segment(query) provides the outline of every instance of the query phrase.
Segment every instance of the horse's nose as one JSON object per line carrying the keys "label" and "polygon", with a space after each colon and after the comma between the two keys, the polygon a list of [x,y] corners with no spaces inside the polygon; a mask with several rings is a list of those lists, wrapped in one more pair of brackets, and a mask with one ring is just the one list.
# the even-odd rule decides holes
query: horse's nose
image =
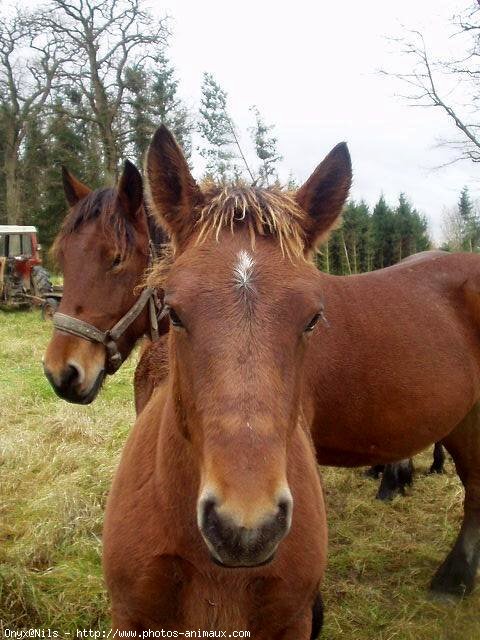
{"label": "horse's nose", "polygon": [[253,567],[268,563],[273,559],[279,543],[290,530],[293,502],[289,491],[278,502],[274,513],[268,515],[259,522],[257,526],[247,527],[238,524],[235,517],[229,514],[227,508],[219,506],[218,502],[214,497],[210,496],[200,501],[199,508],[199,528],[214,560],[223,565],[230,567]]}
{"label": "horse's nose", "polygon": [[73,362],[69,362],[65,367],[55,372],[51,371],[44,362],[44,370],[45,374],[56,394],[63,399],[75,403],[87,404],[93,400],[103,379],[104,372],[102,370],[91,390],[86,393],[81,391],[81,387],[84,378],[84,374],[80,366]]}
{"label": "horse's nose", "polygon": [[81,374],[79,367],[69,362],[63,369],[55,373],[51,372],[48,367],[44,365],[45,374],[51,384],[59,394],[65,394],[69,392],[80,382]]}

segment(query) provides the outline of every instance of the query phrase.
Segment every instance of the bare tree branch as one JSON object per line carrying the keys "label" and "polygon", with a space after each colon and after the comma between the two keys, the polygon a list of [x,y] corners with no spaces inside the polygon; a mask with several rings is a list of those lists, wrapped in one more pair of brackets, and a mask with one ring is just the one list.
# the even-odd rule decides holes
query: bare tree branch
{"label": "bare tree branch", "polygon": [[456,152],[454,162],[467,159],[476,162],[480,162],[480,138],[477,134],[480,124],[479,113],[475,106],[480,98],[480,69],[477,62],[480,55],[480,7],[476,1],[463,15],[452,17],[453,37],[464,47],[464,54],[455,59],[444,60],[433,58],[429,53],[423,34],[417,30],[409,30],[404,38],[392,39],[411,62],[409,71],[395,72],[382,70],[381,73],[398,78],[410,89],[406,95],[401,96],[414,106],[425,107],[435,107],[443,111],[452,124],[461,134],[461,139],[453,141],[442,141],[442,145]]}

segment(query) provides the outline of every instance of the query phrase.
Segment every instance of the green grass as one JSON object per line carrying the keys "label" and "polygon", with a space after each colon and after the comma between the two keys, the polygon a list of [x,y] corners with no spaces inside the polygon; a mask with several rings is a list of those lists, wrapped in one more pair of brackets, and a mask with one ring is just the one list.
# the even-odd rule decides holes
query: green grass
{"label": "green grass", "polygon": [[[107,384],[94,404],[85,408],[68,404],[55,397],[42,373],[41,360],[52,326],[41,321],[39,311],[27,313],[0,313],[0,634],[2,628],[41,627],[70,633],[77,628],[109,629],[108,605],[101,574],[101,533],[105,499],[119,453],[134,419],[132,382],[135,360],[128,362]],[[323,589],[327,618],[322,638],[357,640],[476,640],[480,637],[480,589],[460,603],[441,603],[430,599],[426,588],[434,571],[452,543],[460,524],[463,493],[450,461],[445,476],[424,476],[430,462],[430,453],[416,458],[418,473],[410,496],[384,505],[373,499],[377,484],[362,477],[360,470],[323,469],[323,480],[328,506],[329,532],[329,565]]]}

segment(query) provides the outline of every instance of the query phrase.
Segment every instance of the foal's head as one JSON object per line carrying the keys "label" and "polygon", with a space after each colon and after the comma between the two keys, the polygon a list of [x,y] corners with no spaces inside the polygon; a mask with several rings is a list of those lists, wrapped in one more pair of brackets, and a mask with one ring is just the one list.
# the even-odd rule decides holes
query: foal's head
{"label": "foal's head", "polygon": [[[127,161],[117,188],[105,188],[92,191],[64,169],[63,175],[65,193],[70,209],[55,243],[54,249],[64,277],[63,295],[59,312],[89,323],[102,331],[109,329],[129,310],[139,294],[134,290],[141,281],[149,260],[149,236],[146,216],[143,205],[142,179],[136,167]],[[105,345],[55,330],[46,352],[44,360],[45,373],[57,394],[66,400],[86,404],[94,399],[108,370]],[[122,358],[127,357],[136,340],[142,333],[142,323],[147,322],[143,313],[118,342]]]}
{"label": "foal's head", "polygon": [[172,236],[175,247],[174,260],[162,283],[171,320],[171,368],[178,423],[184,437],[189,440],[199,460],[200,484],[197,506],[197,524],[214,560],[226,566],[255,566],[269,561],[291,525],[293,502],[287,475],[287,459],[291,437],[301,422],[302,365],[309,338],[322,314],[322,278],[309,258],[320,237],[326,234],[339,215],[351,183],[351,166],[346,144],[337,145],[297,194],[239,186],[201,191],[190,174],[187,163],[170,133],[163,127],[156,132],[147,156],[148,189],[152,207]]}

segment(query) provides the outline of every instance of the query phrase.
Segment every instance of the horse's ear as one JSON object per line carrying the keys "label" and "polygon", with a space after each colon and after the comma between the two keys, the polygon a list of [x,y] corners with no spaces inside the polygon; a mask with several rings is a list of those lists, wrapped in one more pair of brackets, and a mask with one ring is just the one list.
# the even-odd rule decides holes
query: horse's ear
{"label": "horse's ear", "polygon": [[62,165],[62,178],[64,190],[68,204],[72,207],[91,192],[91,189],[77,179],[68,171],[64,165]]}
{"label": "horse's ear", "polygon": [[310,177],[297,192],[295,197],[298,204],[308,215],[303,224],[305,233],[306,251],[310,251],[326,237],[338,221],[345,201],[348,195],[352,180],[352,171],[350,155],[348,149],[347,144],[343,142],[336,145],[318,166]]}
{"label": "horse's ear", "polygon": [[143,182],[140,172],[134,164],[126,159],[124,166],[117,188],[119,196],[127,214],[130,218],[135,219],[143,202]]}
{"label": "horse's ear", "polygon": [[180,246],[189,238],[195,223],[195,209],[203,204],[203,195],[191,174],[186,160],[174,137],[165,126],[161,125],[157,130],[154,135],[146,156],[147,195],[154,213],[161,224],[165,225],[176,245]]}

